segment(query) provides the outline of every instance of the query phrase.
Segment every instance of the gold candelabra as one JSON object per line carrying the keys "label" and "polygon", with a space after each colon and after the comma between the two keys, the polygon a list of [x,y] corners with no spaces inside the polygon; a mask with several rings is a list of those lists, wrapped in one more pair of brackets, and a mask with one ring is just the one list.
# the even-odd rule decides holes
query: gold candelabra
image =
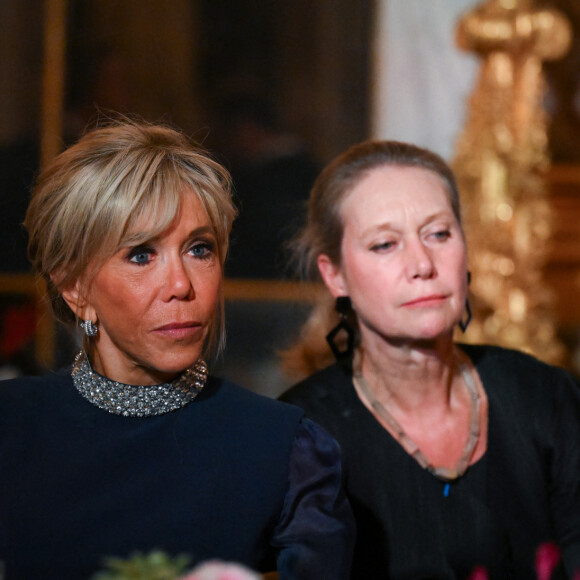
{"label": "gold candelabra", "polygon": [[563,362],[564,349],[556,335],[551,293],[543,281],[543,271],[553,227],[543,173],[549,164],[546,117],[542,103],[545,88],[541,61],[563,57],[571,42],[571,29],[565,17],[556,10],[536,8],[531,0],[486,0],[464,15],[457,25],[457,42],[462,49],[474,52],[481,60],[479,78],[470,99],[466,124],[457,142],[453,164],[462,194],[465,228],[470,250],[470,267],[472,274],[471,294],[474,319],[466,337],[468,341],[490,343],[525,350],[551,363]]}

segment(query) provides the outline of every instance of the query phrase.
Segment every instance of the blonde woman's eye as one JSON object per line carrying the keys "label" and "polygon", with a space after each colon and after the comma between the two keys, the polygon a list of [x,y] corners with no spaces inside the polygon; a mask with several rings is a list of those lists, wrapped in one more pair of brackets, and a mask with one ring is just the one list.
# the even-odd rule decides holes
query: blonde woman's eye
{"label": "blonde woman's eye", "polygon": [[213,244],[206,242],[198,243],[191,246],[189,251],[194,257],[202,259],[208,258],[212,255],[214,248]]}
{"label": "blonde woman's eye", "polygon": [[128,258],[130,262],[140,265],[144,265],[150,262],[153,253],[153,249],[143,246],[139,246],[132,249],[129,253]]}

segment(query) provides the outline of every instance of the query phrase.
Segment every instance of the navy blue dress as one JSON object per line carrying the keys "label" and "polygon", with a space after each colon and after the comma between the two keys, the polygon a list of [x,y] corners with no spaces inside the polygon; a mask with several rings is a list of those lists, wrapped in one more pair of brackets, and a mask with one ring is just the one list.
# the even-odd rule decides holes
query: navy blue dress
{"label": "navy blue dress", "polygon": [[159,548],[171,555],[189,554],[193,564],[215,558],[242,563],[258,571],[278,570],[282,579],[348,578],[354,535],[351,512],[341,488],[340,451],[335,441],[322,429],[304,417],[301,409],[258,396],[230,383],[211,378],[199,396],[186,407],[164,415],[145,418],[122,417],[97,408],[78,394],[67,371],[47,376],[0,382],[0,556],[6,580],[54,579],[85,580],[102,568],[105,557],[127,557],[137,551],[145,553]]}

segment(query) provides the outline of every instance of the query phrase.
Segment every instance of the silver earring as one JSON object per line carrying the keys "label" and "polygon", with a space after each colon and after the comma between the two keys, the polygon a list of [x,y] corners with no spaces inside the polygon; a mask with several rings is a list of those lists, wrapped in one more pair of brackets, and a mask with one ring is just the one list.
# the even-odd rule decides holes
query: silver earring
{"label": "silver earring", "polygon": [[81,329],[82,327],[87,337],[93,337],[97,335],[98,331],[98,326],[95,324],[89,319],[88,320],[81,322],[80,323]]}

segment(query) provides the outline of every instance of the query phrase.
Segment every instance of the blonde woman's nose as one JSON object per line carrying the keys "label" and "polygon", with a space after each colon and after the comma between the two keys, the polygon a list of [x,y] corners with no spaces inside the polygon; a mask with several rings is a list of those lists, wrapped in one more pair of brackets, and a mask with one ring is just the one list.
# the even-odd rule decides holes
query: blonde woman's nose
{"label": "blonde woman's nose", "polygon": [[192,298],[193,293],[193,284],[188,271],[183,262],[180,258],[175,258],[168,261],[167,265],[162,274],[165,278],[164,289],[164,300]]}

